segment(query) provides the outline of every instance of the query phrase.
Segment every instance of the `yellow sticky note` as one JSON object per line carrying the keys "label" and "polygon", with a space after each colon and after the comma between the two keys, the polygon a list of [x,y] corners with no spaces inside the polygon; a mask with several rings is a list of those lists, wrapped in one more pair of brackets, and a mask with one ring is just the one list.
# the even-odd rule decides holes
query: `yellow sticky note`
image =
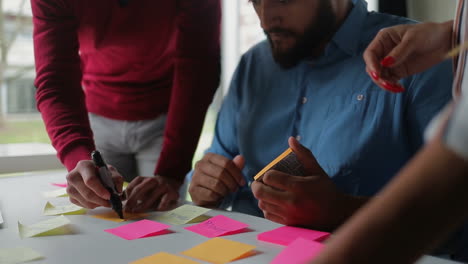
{"label": "yellow sticky note", "polygon": [[82,214],[86,213],[86,209],[83,208],[79,206],[72,204],[57,206],[52,205],[50,202],[47,202],[43,211],[44,215],[52,216],[55,215],[75,215]]}
{"label": "yellow sticky note", "polygon": [[31,225],[27,226],[22,224],[19,221],[18,224],[19,233],[21,238],[30,237],[44,236],[63,235],[73,233],[69,226],[66,226],[71,222],[64,216],[62,215],[57,217]]}
{"label": "yellow sticky note", "polygon": [[112,211],[108,211],[110,212],[99,214],[93,215],[89,215],[92,217],[109,221],[118,222],[122,222],[130,220],[139,219],[145,218],[149,215],[145,213],[133,213],[123,212],[124,218],[126,219],[120,219],[116,212]]}
{"label": "yellow sticky note", "polygon": [[158,264],[156,263],[165,264],[199,264],[199,263],[182,257],[164,252],[162,252],[155,254],[135,261],[130,263],[131,264]]}
{"label": "yellow sticky note", "polygon": [[255,249],[255,246],[250,245],[238,242],[220,238],[214,238],[196,246],[186,251],[182,252],[184,255],[217,264],[221,264],[226,263],[249,256],[254,255],[253,249]]}
{"label": "yellow sticky note", "polygon": [[59,189],[43,193],[45,197],[49,198],[64,197],[68,197],[68,192],[67,194],[66,188],[61,188]]}
{"label": "yellow sticky note", "polygon": [[[199,217],[211,210],[206,208],[190,205],[183,205],[161,215],[160,215],[153,218],[154,220],[163,222],[175,225],[179,225],[186,224],[192,222],[196,219],[203,220]],[[207,216],[204,217],[206,221]]]}
{"label": "yellow sticky note", "polygon": [[40,253],[32,249],[28,248],[13,248],[9,249],[0,249],[0,263],[12,264],[13,263],[21,263],[36,260],[42,259],[43,257]]}

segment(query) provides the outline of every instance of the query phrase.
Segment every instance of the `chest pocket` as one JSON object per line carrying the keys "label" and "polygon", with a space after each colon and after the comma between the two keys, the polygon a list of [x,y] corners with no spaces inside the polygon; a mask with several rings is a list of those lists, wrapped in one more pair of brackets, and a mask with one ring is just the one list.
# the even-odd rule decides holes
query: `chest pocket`
{"label": "chest pocket", "polygon": [[376,176],[359,173],[364,168],[385,166],[385,160],[382,156],[384,149],[389,145],[389,140],[392,128],[393,107],[388,108],[389,102],[386,92],[372,86],[369,90],[353,92],[347,95],[339,95],[331,99],[326,115],[322,124],[323,128],[316,144],[314,152],[324,168],[341,190],[351,194],[358,194],[362,191],[366,192],[370,190],[360,190],[361,182],[369,181],[368,177]]}

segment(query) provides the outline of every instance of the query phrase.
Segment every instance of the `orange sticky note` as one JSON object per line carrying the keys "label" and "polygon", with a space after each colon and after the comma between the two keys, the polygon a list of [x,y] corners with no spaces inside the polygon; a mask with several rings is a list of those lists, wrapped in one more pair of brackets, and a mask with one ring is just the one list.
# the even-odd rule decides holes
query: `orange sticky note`
{"label": "orange sticky note", "polygon": [[252,250],[257,247],[254,246],[238,242],[220,238],[214,238],[181,253],[187,256],[206,261],[211,263],[218,264],[228,263],[232,261],[250,256],[256,253]]}
{"label": "orange sticky note", "polygon": [[99,214],[93,215],[89,215],[92,217],[109,221],[118,222],[122,222],[130,220],[140,219],[144,218],[148,216],[148,214],[144,213],[129,213],[125,212],[123,213],[125,219],[120,219],[116,212],[112,211],[108,211],[110,212]]}
{"label": "orange sticky note", "polygon": [[153,264],[157,263],[166,264],[199,264],[199,263],[182,257],[164,252],[162,252],[155,254],[135,261],[130,263],[131,264]]}

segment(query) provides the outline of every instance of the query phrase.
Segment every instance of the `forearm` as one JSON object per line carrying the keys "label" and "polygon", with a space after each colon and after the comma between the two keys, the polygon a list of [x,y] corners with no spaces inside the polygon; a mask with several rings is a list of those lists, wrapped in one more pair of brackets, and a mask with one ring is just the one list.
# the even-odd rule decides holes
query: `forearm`
{"label": "forearm", "polygon": [[468,194],[465,189],[468,184],[468,164],[449,150],[439,141],[435,141],[426,147],[399,175],[384,191],[360,211],[336,233],[321,256],[314,263],[377,263],[411,263],[423,254],[434,247],[461,223],[466,217],[466,205],[468,201]]}

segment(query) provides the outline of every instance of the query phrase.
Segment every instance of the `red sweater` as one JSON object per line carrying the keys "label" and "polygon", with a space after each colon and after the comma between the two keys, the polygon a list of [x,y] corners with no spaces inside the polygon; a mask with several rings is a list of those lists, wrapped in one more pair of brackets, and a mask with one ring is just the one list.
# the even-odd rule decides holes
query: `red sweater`
{"label": "red sweater", "polygon": [[89,160],[91,151],[95,148],[87,111],[109,118],[120,120],[142,120],[153,119],[164,113],[168,114],[164,137],[164,143],[155,174],[182,179],[191,167],[191,160],[197,144],[207,108],[219,83],[220,67],[220,0],[130,0],[128,6],[122,8],[116,0],[32,0],[34,31],[34,44],[37,76],[35,81],[37,104],[45,123],[49,135],[61,161],[71,171],[80,160]]}

